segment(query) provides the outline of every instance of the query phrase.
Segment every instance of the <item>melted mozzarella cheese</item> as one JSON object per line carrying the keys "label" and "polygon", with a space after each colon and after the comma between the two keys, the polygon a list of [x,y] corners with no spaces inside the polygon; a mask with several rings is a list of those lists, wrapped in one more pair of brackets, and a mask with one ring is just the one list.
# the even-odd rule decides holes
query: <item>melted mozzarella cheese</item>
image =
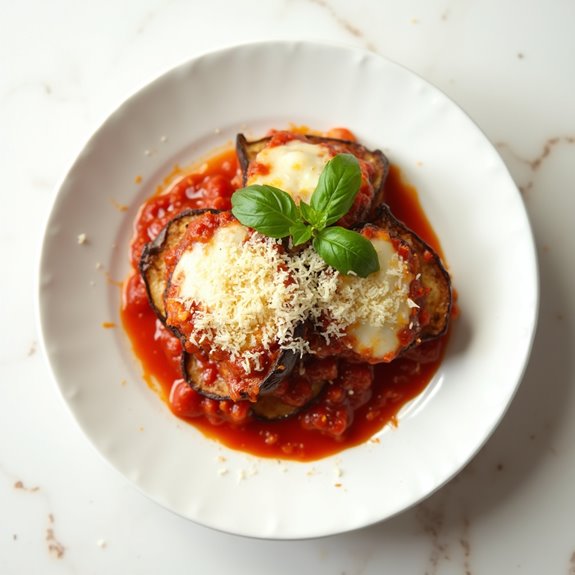
{"label": "melted mozzarella cheese", "polygon": [[294,328],[285,318],[289,313],[292,294],[280,288],[287,283],[287,272],[281,269],[277,241],[254,233],[250,238],[246,227],[238,223],[231,223],[216,230],[209,242],[197,242],[182,254],[173,272],[171,294],[191,312],[192,330],[188,339],[195,345],[201,345],[207,340],[210,346],[230,353],[231,358],[242,358],[246,372],[258,369],[261,352],[254,352],[255,348],[269,349],[281,337],[279,321],[283,321],[285,331]]}
{"label": "melted mozzarella cheese", "polygon": [[312,268],[301,258],[292,258],[280,248],[281,242],[255,233],[250,235],[247,228],[235,222],[217,229],[209,241],[195,243],[180,256],[173,273],[166,303],[172,300],[189,313],[182,313],[182,321],[191,323],[189,341],[196,346],[209,346],[229,353],[231,358],[240,360],[247,373],[258,368],[260,356],[275,346],[301,353],[309,350],[309,344],[296,334],[296,328],[308,318],[314,301],[313,287],[309,280]]}
{"label": "melted mozzarella cheese", "polygon": [[219,267],[227,265],[224,259],[234,247],[241,245],[247,237],[247,229],[239,224],[234,224],[218,228],[209,242],[197,242],[188,250],[183,253],[174,270],[171,282],[178,285],[178,296],[183,299],[201,303],[202,307],[209,309],[216,308],[220,303],[221,294],[215,289],[214,283],[218,281],[213,275],[215,270],[219,276]]}
{"label": "melted mozzarella cheese", "polygon": [[[195,345],[206,345],[229,352],[231,357],[240,359],[247,373],[258,368],[260,355],[275,345],[304,354],[310,351],[308,342],[296,335],[296,326],[309,319],[322,332],[327,342],[345,336],[348,346],[363,359],[370,362],[390,361],[401,350],[400,331],[409,325],[412,303],[409,297],[410,283],[414,278],[407,263],[400,257],[385,231],[379,230],[371,240],[378,255],[380,270],[365,278],[342,275],[327,265],[311,246],[297,253],[287,253],[280,249],[279,241],[250,232],[236,221],[217,229],[209,242],[197,242],[182,254],[174,270],[171,280],[170,296],[190,312],[193,326],[189,339]],[[328,318],[327,326],[322,318]]]}
{"label": "melted mozzarella cheese", "polygon": [[319,144],[313,144],[297,140],[291,140],[287,144],[262,149],[257,155],[255,161],[268,169],[266,174],[254,174],[248,178],[247,185],[270,185],[284,190],[298,203],[302,200],[309,203],[312,194],[317,186],[320,175],[325,165],[330,159],[332,155],[329,149]]}
{"label": "melted mozzarella cheese", "polygon": [[335,322],[335,327],[347,335],[351,349],[366,360],[371,362],[388,361],[394,357],[401,347],[398,333],[409,325],[411,310],[409,296],[409,285],[414,278],[406,263],[398,254],[385,232],[381,232],[371,240],[378,255],[380,270],[365,278],[350,276],[340,276],[337,291],[326,307],[328,314]]}

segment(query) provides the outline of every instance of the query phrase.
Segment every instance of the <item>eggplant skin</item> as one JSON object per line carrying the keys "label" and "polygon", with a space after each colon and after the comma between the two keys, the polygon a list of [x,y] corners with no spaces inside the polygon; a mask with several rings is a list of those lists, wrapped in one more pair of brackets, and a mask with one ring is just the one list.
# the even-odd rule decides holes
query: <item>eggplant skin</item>
{"label": "eggplant skin", "polygon": [[[213,382],[209,385],[204,382],[202,376],[202,369],[198,363],[198,356],[184,351],[181,360],[182,373],[187,384],[193,389],[202,395],[217,400],[232,400],[228,384],[225,378],[218,374]],[[254,409],[261,402],[262,406],[276,404],[275,410],[282,409],[269,393],[276,389],[280,382],[291,373],[299,357],[291,351],[284,351],[280,355],[260,385],[259,394],[254,404]],[[259,411],[263,412],[267,411],[271,412],[271,408],[260,407]],[[285,409],[280,416],[285,418]],[[246,396],[239,399],[244,400],[250,399]],[[276,419],[271,416],[267,419]]]}
{"label": "eggplant skin", "polygon": [[[258,398],[251,406],[251,413],[254,418],[263,421],[276,421],[286,419],[299,413],[317,399],[325,386],[326,382],[314,382],[311,399],[305,405],[299,406],[291,405],[272,395],[264,395]],[[198,365],[197,359],[194,355],[184,352],[182,356],[182,371],[189,386],[197,392],[206,397],[216,400],[230,400],[226,382],[219,376],[209,387],[201,382],[201,369]]]}
{"label": "eggplant skin", "polygon": [[252,415],[257,419],[264,421],[274,421],[286,419],[296,415],[300,413],[316,401],[327,384],[327,381],[321,381],[312,383],[312,397],[305,404],[298,406],[288,404],[278,397],[271,395],[261,397],[252,407]]}
{"label": "eggplant skin", "polygon": [[[146,289],[150,304],[159,319],[185,346],[186,338],[177,328],[167,323],[165,304],[165,294],[170,282],[165,256],[182,240],[187,229],[191,222],[207,213],[219,213],[219,210],[207,209],[185,210],[169,221],[156,238],[145,246],[139,263],[139,267]],[[185,353],[181,361],[183,376],[190,386],[200,393],[216,399],[233,399],[255,399],[260,395],[265,395],[273,392],[284,378],[290,374],[300,355],[290,350],[280,350],[275,351],[275,358],[267,372],[245,378],[245,394],[242,390],[239,398],[236,393],[230,395],[230,389],[226,381],[226,374],[230,380],[234,376],[227,362],[221,362],[222,383],[214,387],[207,388],[203,385],[195,363],[190,358],[190,353]],[[302,325],[296,329],[296,335],[304,330]]]}
{"label": "eggplant skin", "polygon": [[139,270],[144,282],[150,304],[161,322],[166,326],[166,315],[164,297],[169,280],[165,257],[168,252],[179,243],[192,220],[207,212],[215,213],[219,210],[207,209],[200,209],[196,210],[185,210],[176,216],[167,223],[154,240],[145,245],[139,264]]}
{"label": "eggplant skin", "polygon": [[[312,144],[327,144],[338,153],[351,153],[357,158],[366,162],[372,166],[373,174],[371,181],[374,192],[370,209],[361,220],[370,219],[376,209],[384,199],[384,185],[389,173],[390,166],[388,158],[379,150],[370,150],[357,142],[308,134],[309,135],[298,135],[297,138]],[[246,186],[248,169],[260,151],[267,146],[272,137],[268,136],[254,141],[248,141],[242,133],[236,135],[236,152],[242,175],[242,183]]]}
{"label": "eggplant skin", "polygon": [[[311,143],[328,143],[353,147],[357,154],[368,154],[369,160],[376,163],[378,199],[373,202],[368,221],[373,224],[388,231],[389,235],[409,245],[420,263],[421,283],[428,291],[423,304],[424,310],[429,314],[429,322],[422,326],[417,343],[439,337],[447,331],[452,308],[452,294],[450,277],[437,253],[422,239],[393,216],[388,206],[382,203],[384,183],[389,170],[389,162],[380,151],[371,152],[358,143],[315,136],[304,136]],[[182,239],[191,222],[206,213],[218,213],[219,210],[210,209],[184,210],[168,222],[156,238],[145,246],[139,264],[139,269],[145,285],[150,304],[160,321],[185,344],[184,337],[174,328],[166,324],[165,293],[170,281],[165,257]],[[232,399],[252,401],[252,413],[255,418],[271,421],[291,417],[309,405],[298,407],[288,405],[273,394],[281,382],[291,374],[300,356],[289,350],[281,350],[266,374],[260,374],[251,391]],[[230,389],[226,380],[226,366],[221,364],[222,370],[214,383],[208,386],[203,382],[197,356],[184,351],[181,358],[182,374],[188,385],[202,395],[218,400],[231,400]],[[269,137],[249,143],[240,133],[237,137],[237,154],[245,182],[249,165],[261,149],[267,145]],[[323,388],[323,384],[318,386],[314,400]],[[356,230],[361,226],[353,226]]]}
{"label": "eggplant skin", "polygon": [[229,400],[230,398],[227,382],[218,375],[212,385],[206,385],[202,380],[202,369],[198,364],[198,360],[195,355],[184,351],[181,358],[181,363],[182,373],[187,384],[193,389],[202,395],[217,400]]}
{"label": "eggplant skin", "polygon": [[394,216],[387,205],[381,204],[372,222],[377,226],[386,230],[390,236],[406,243],[416,255],[420,265],[420,282],[428,292],[424,299],[423,310],[429,315],[429,322],[423,326],[418,337],[418,343],[436,338],[445,334],[448,328],[451,312],[453,298],[450,275],[446,270],[439,255],[422,239]]}

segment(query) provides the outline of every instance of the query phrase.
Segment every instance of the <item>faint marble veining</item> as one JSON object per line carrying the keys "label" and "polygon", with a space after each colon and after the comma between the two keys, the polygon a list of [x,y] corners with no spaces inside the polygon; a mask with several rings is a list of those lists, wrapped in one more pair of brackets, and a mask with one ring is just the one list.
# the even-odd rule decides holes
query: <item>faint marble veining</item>
{"label": "faint marble veining", "polygon": [[159,4],[157,8],[150,10],[144,14],[136,29],[136,35],[139,36],[143,34],[151,24],[152,24],[156,21],[159,14],[166,13],[169,9],[175,2],[172,0],[168,1],[164,0]]}
{"label": "faint marble veining", "polygon": [[[31,485],[25,482],[20,479],[16,479],[15,475],[4,468],[0,468],[0,474],[10,481],[11,481],[14,489],[20,491],[38,496],[43,500],[49,509],[49,500],[47,494],[41,490],[40,485]],[[64,556],[66,548],[56,536],[54,528],[55,521],[53,513],[48,512],[48,525],[45,534],[45,541],[47,542],[48,552],[55,557],[60,559]],[[18,541],[18,534],[13,532],[12,537],[12,541]]]}
{"label": "faint marble veining", "polygon": [[14,484],[14,488],[33,493],[39,491],[40,487],[39,486],[35,486],[31,487],[25,485],[21,480],[17,480]]}
{"label": "faint marble veining", "polygon": [[34,355],[37,351],[37,341],[34,340],[30,345],[30,346],[27,353],[27,357],[30,357]]}
{"label": "faint marble veining", "polygon": [[536,171],[540,168],[545,159],[549,156],[551,152],[557,145],[562,143],[573,144],[575,143],[575,136],[561,136],[557,137],[550,138],[544,143],[543,150],[539,156],[529,162],[528,162],[532,170]]}
{"label": "faint marble veining", "polygon": [[53,92],[52,86],[46,82],[41,80],[30,80],[13,84],[10,88],[0,93],[0,105],[6,107],[11,100],[16,100],[22,96],[22,94],[31,92],[36,94],[51,95]]}
{"label": "faint marble veining", "polygon": [[470,521],[466,513],[462,512],[460,516],[447,518],[448,501],[444,500],[435,505],[428,502],[418,506],[415,517],[424,533],[428,536],[431,544],[425,575],[437,575],[440,571],[442,563],[461,561],[463,575],[472,575],[471,564],[471,554]]}
{"label": "faint marble veining", "polygon": [[441,534],[444,523],[444,511],[443,507],[438,507],[434,508],[424,503],[419,506],[416,512],[416,518],[424,532],[428,535],[431,543],[431,548],[428,560],[428,566],[424,575],[436,575],[441,561],[450,559],[448,544],[442,539]]}
{"label": "faint marble veining", "polygon": [[62,544],[56,537],[54,531],[54,516],[50,513],[48,516],[48,527],[46,531],[46,540],[48,545],[48,549],[50,553],[59,559],[63,558],[66,548]]}
{"label": "faint marble veining", "polygon": [[470,565],[471,548],[469,534],[470,522],[467,516],[465,514],[462,518],[462,530],[459,542],[462,548],[463,554],[463,563],[464,571],[465,575],[472,575]]}
{"label": "faint marble veining", "polygon": [[[575,144],[575,136],[568,135],[562,136],[555,136],[547,139],[544,143],[541,152],[535,158],[531,159],[525,158],[521,156],[506,142],[497,142],[495,145],[499,151],[507,150],[514,160],[528,167],[534,173],[538,171],[555,148],[560,145],[571,145]],[[533,188],[533,177],[524,184],[517,186],[523,195],[527,195]],[[522,53],[519,57],[523,57]]]}
{"label": "faint marble veining", "polygon": [[357,27],[350,23],[347,19],[342,17],[326,0],[307,0],[311,3],[321,7],[323,9],[348,33],[357,38],[361,39],[366,48],[374,52],[377,52],[377,48],[371,41],[367,39],[362,31]]}
{"label": "faint marble veining", "polygon": [[[6,365],[15,361],[20,361],[24,359],[29,358],[33,356],[37,353],[38,347],[38,343],[36,340],[32,340],[32,341],[25,350],[19,353],[11,358],[1,359],[0,361],[0,365]],[[13,380],[7,378],[1,381],[0,383],[8,383]]]}

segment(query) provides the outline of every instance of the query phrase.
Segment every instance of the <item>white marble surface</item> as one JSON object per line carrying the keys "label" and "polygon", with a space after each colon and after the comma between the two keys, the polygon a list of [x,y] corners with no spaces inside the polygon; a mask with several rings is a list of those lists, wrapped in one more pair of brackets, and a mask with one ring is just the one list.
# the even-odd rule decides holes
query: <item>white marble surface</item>
{"label": "white marble surface", "polygon": [[[70,1],[0,0],[0,163],[2,199],[0,313],[0,573],[201,573],[429,574],[575,574],[575,365],[574,358],[575,284],[571,233],[575,226],[575,5],[572,0],[411,1],[273,0],[269,2],[208,0]],[[277,38],[326,40],[365,47],[390,58],[421,74],[460,104],[498,147],[522,193],[533,225],[541,268],[541,311],[532,357],[518,393],[502,424],[479,454],[458,477],[424,503],[387,522],[355,533],[301,542],[256,541],[218,533],[181,519],[148,500],[99,457],[78,429],[59,396],[38,346],[34,287],[42,229],[59,180],[89,134],[126,96],[170,67],[202,52],[238,42]]]}

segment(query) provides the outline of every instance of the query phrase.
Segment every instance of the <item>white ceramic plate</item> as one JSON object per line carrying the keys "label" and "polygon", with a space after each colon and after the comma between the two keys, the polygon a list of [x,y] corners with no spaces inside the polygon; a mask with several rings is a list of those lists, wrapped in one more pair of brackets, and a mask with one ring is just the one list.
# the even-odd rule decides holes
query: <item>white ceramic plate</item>
{"label": "white ceramic plate", "polygon": [[[537,310],[537,270],[530,228],[519,193],[496,152],[472,121],[442,93],[402,67],[367,52],[347,48],[295,42],[245,45],[202,56],[163,75],[125,102],[91,138],[65,177],[48,222],[40,269],[39,303],[44,346],[63,397],[87,436],[108,461],[150,497],[166,507],[201,524],[232,533],[268,538],[303,538],[345,532],[388,518],[427,496],[456,474],[484,443],[505,412],[521,378],[531,345]],[[444,362],[428,390],[402,411],[397,428],[387,427],[378,434],[379,439],[311,464],[260,459],[224,448],[174,417],[142,379],[141,369],[121,328],[103,329],[102,322],[119,322],[120,289],[108,279],[121,280],[128,274],[128,250],[135,211],[176,162],[187,163],[232,139],[239,130],[258,137],[271,127],[286,127],[290,121],[317,128],[348,127],[368,146],[380,147],[418,190],[423,205],[442,242],[462,309]],[[86,244],[76,242],[80,233],[86,234]]]}

